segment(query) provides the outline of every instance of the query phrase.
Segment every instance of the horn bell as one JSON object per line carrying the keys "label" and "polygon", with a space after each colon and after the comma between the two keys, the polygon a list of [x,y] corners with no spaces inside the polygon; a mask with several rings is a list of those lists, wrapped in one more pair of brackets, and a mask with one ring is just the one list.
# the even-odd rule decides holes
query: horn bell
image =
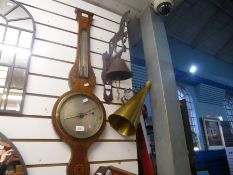
{"label": "horn bell", "polygon": [[137,127],[140,121],[140,116],[142,112],[142,108],[147,92],[151,86],[151,82],[149,81],[147,81],[142,89],[134,96],[127,102],[121,106],[118,110],[115,111],[115,113],[111,114],[108,119],[111,126],[114,129],[120,134],[124,136],[131,136],[135,134],[137,129]]}

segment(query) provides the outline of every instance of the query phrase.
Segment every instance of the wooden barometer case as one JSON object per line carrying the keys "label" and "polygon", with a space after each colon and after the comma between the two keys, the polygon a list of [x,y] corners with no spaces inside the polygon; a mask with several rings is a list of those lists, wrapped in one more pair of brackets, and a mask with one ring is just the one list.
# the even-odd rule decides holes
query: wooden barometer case
{"label": "wooden barometer case", "polygon": [[90,28],[93,16],[93,14],[89,12],[77,8],[75,11],[77,16],[76,16],[79,26],[79,31],[77,55],[76,60],[70,72],[69,77],[69,85],[71,90],[63,94],[56,102],[53,109],[52,118],[52,122],[54,127],[60,138],[70,146],[72,151],[72,156],[70,161],[68,165],[67,172],[68,175],[89,175],[90,168],[87,156],[88,149],[93,142],[98,138],[104,129],[106,121],[106,115],[105,110],[102,103],[93,93],[95,87],[96,81],[95,75],[91,66],[90,59]]}

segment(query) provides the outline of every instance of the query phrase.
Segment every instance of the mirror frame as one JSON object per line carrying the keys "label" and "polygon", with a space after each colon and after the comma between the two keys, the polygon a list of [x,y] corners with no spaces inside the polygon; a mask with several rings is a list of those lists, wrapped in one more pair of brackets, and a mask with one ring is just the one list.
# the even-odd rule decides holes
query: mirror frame
{"label": "mirror frame", "polygon": [[[0,113],[5,113],[3,114],[12,113],[22,113],[24,102],[26,90],[26,86],[28,78],[29,69],[30,63],[34,42],[36,30],[36,28],[34,20],[32,16],[26,8],[21,4],[13,0],[9,0],[5,2],[8,3],[8,2],[13,4],[12,8],[3,14],[2,13],[4,12],[0,12],[0,17],[4,18],[6,20],[6,24],[1,23],[0,26],[2,26],[6,28],[2,30],[5,30],[2,41],[0,41],[0,45],[6,47],[10,44],[6,44],[4,40],[8,29],[15,29],[19,31],[19,32],[16,45],[16,49],[17,49],[21,46],[17,45],[20,43],[21,32],[27,32],[32,34],[31,43],[29,47],[25,49],[27,49],[29,55],[28,55],[25,67],[21,67],[17,65],[15,65],[15,62],[20,58],[16,58],[16,52],[14,55],[12,64],[8,64],[0,63],[0,66],[6,67],[7,71],[6,77],[3,81],[4,86],[0,86],[2,90],[0,94]],[[7,108],[9,98],[8,97],[10,93],[10,90],[22,90],[22,95],[18,97],[20,97],[19,108],[14,110]],[[23,70],[25,70],[25,76],[23,86],[23,88],[16,88],[12,87],[14,68],[19,68]],[[32,30],[29,30],[18,26],[9,25],[8,22],[18,22],[18,21],[22,22],[24,20],[31,20],[28,22],[31,22],[32,26],[31,25]],[[25,14],[28,16],[21,18],[17,17],[17,16],[13,19],[7,20],[7,15],[11,14],[15,10],[19,8],[21,8]],[[1,53],[2,49],[0,49],[0,56],[1,58]]]}
{"label": "mirror frame", "polygon": [[24,175],[28,175],[26,166],[24,161],[20,153],[16,147],[4,134],[0,132],[0,140],[2,140],[6,143],[12,145],[10,146],[14,149],[14,153],[15,151],[18,157],[19,156],[21,165],[22,165],[24,169],[23,173],[24,171]]}

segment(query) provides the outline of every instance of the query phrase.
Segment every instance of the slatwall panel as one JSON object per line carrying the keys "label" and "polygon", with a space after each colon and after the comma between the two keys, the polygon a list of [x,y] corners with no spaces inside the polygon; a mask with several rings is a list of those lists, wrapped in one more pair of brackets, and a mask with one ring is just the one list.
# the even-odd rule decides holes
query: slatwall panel
{"label": "slatwall panel", "polygon": [[140,87],[143,87],[148,78],[147,77],[147,72],[145,66],[140,66],[135,64],[131,64],[131,66],[133,74],[133,88],[137,89],[137,90],[142,88]]}
{"label": "slatwall panel", "polygon": [[[12,140],[21,153],[27,166],[29,175],[66,175],[66,166],[70,158],[70,150],[67,144],[61,141],[54,130],[51,121],[51,114],[53,106],[59,96],[69,90],[68,81],[68,74],[75,60],[78,34],[77,35],[78,27],[74,14],[75,7],[81,8],[92,12],[95,14],[91,30],[91,61],[96,77],[97,84],[94,93],[103,102],[103,83],[101,79],[102,66],[102,59],[101,54],[108,50],[108,43],[110,39],[118,29],[121,16],[115,14],[80,0],[42,0],[38,1],[32,0],[17,0],[27,8],[32,15],[36,23],[36,27],[37,31],[31,60],[23,112],[22,116],[12,116],[6,115],[0,117],[0,128],[2,132]],[[103,166],[112,165],[137,174],[138,172],[137,153],[135,140],[135,136],[131,137],[124,137],[119,135],[112,129],[107,121],[106,128],[98,140],[91,147],[88,153],[88,157],[91,165],[91,175],[95,172],[99,166]],[[108,117],[108,116],[120,107],[121,102],[117,100],[116,88],[113,88],[114,101],[110,104],[103,103]],[[132,80],[126,80],[121,82],[120,94],[123,94],[123,88],[132,88]],[[129,51],[127,48],[127,52],[122,54],[122,58],[126,60],[128,66],[130,67],[130,60]]]}
{"label": "slatwall panel", "polygon": [[222,121],[221,123],[224,139],[226,148],[227,147],[232,147],[233,145],[233,138],[232,129],[230,123],[231,122],[226,121]]}
{"label": "slatwall panel", "polygon": [[223,104],[225,96],[225,90],[220,88],[215,87],[201,83],[196,87],[197,93],[197,98],[199,102],[201,102],[215,105],[222,106],[223,106]]}

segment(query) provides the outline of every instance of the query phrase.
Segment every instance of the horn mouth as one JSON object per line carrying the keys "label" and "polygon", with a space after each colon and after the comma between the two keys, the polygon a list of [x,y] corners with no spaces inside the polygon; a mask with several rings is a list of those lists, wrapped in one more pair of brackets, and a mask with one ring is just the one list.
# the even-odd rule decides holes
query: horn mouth
{"label": "horn mouth", "polygon": [[109,119],[109,122],[112,127],[113,128],[120,134],[124,136],[131,136],[135,134],[136,133],[136,129],[135,129],[134,125],[132,125],[130,121],[123,117],[119,115],[113,114],[111,115],[110,115],[108,119]]}

